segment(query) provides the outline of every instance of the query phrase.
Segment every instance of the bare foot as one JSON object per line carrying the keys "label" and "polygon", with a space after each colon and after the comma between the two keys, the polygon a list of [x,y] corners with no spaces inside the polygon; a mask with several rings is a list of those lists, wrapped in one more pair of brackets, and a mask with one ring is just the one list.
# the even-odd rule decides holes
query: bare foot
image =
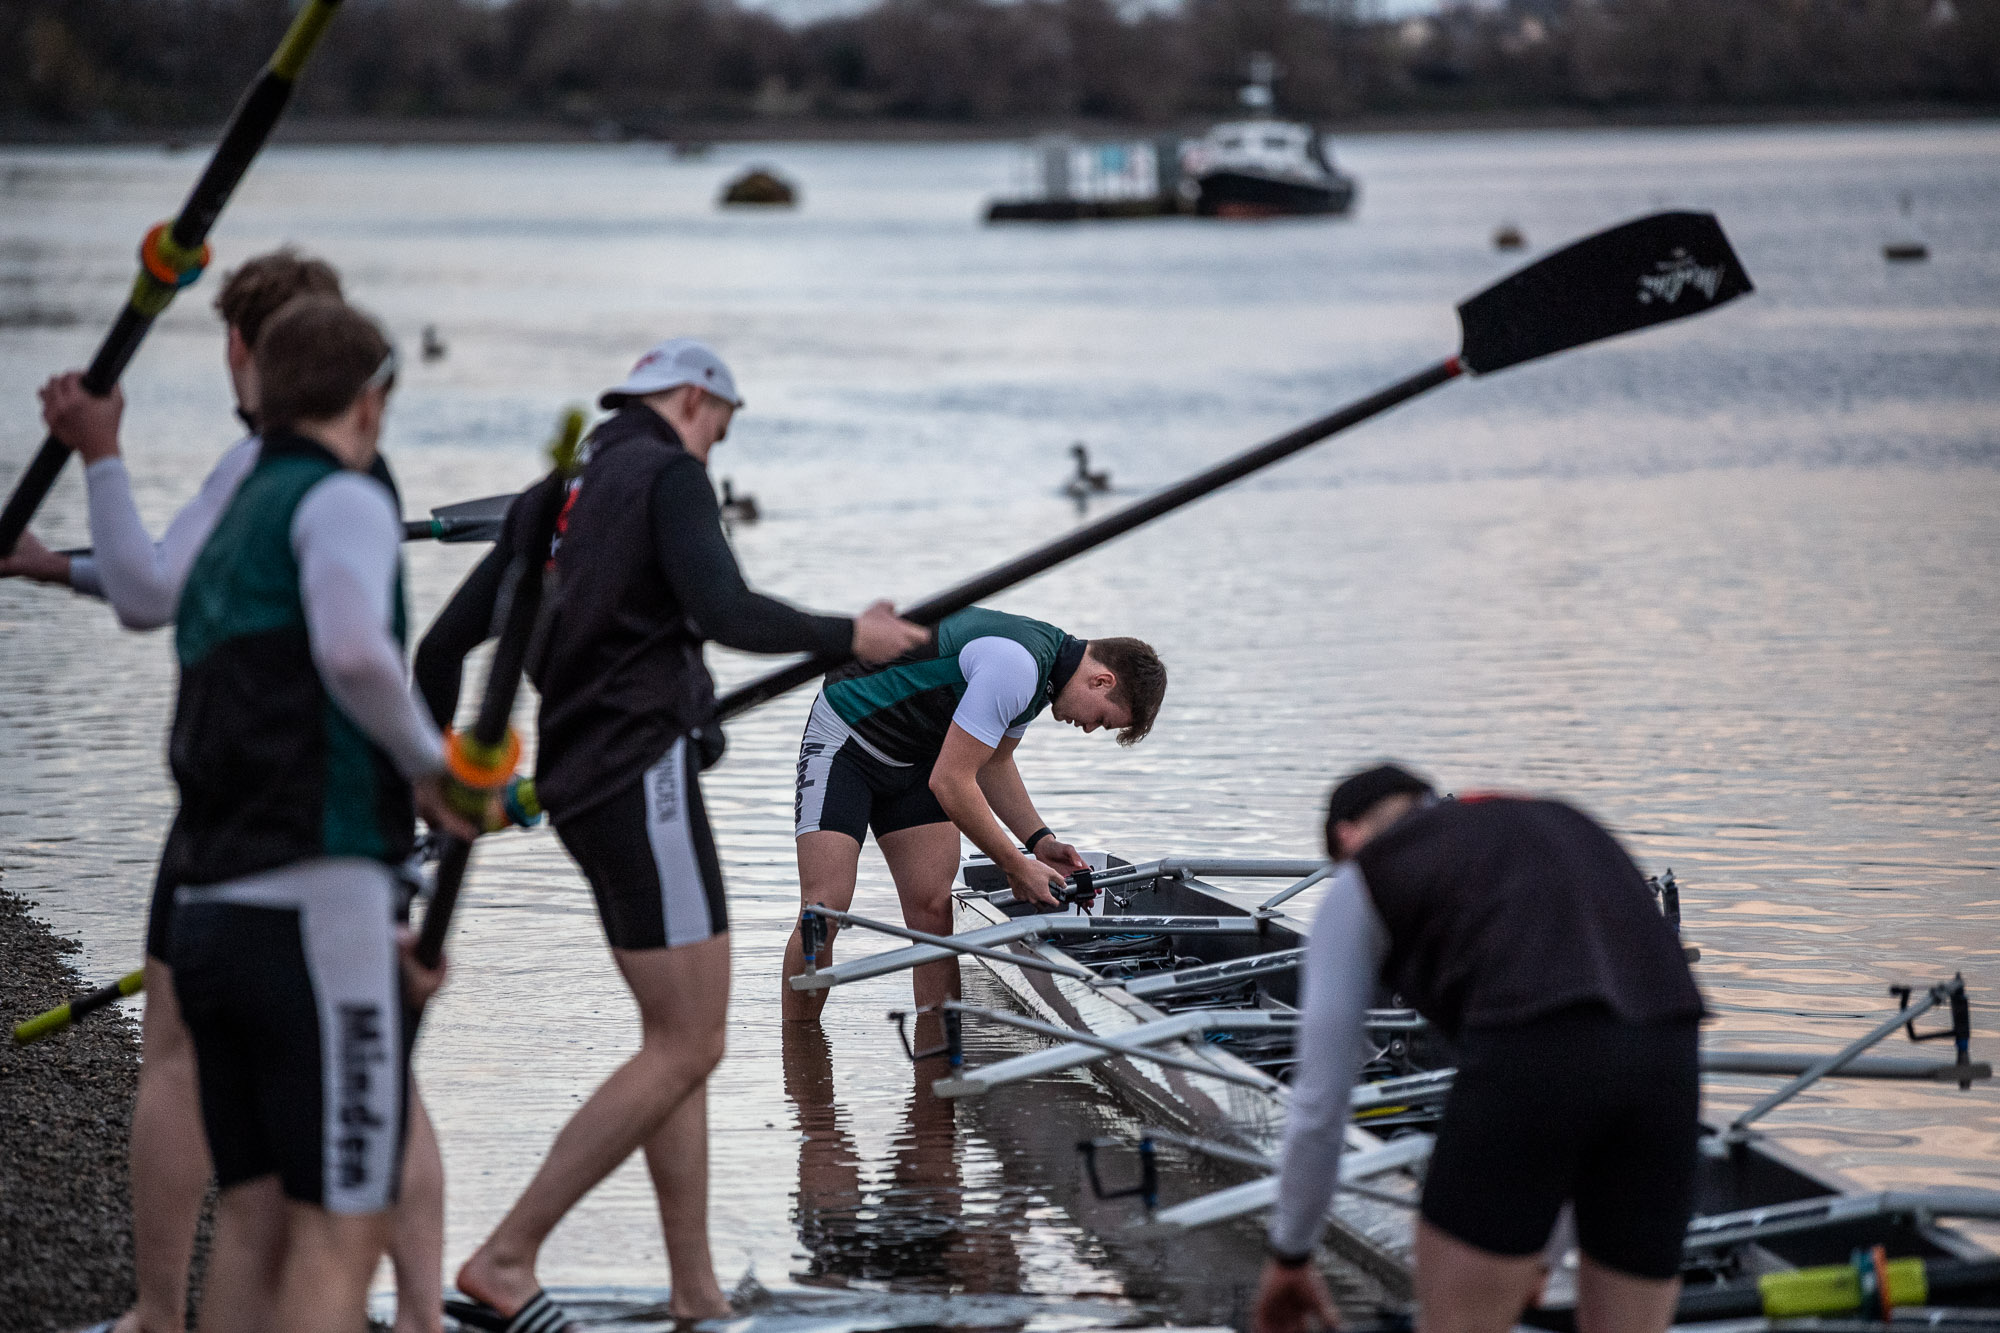
{"label": "bare foot", "polygon": [[483,1245],[462,1266],[456,1277],[457,1288],[466,1295],[483,1303],[509,1319],[541,1289],[535,1274],[533,1257],[521,1260],[509,1259],[492,1253]]}
{"label": "bare foot", "polygon": [[733,1313],[733,1307],[717,1285],[711,1284],[707,1290],[698,1295],[690,1294],[685,1296],[677,1289],[671,1293],[668,1309],[669,1316],[677,1320],[697,1320],[726,1317]]}

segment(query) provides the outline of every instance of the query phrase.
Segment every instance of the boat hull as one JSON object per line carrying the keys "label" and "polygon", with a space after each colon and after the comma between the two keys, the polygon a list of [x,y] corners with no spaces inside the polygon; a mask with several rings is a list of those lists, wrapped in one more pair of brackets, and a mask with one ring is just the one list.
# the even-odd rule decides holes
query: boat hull
{"label": "boat hull", "polygon": [[[1290,1094],[1283,1086],[1255,1087],[1122,1055],[1090,1064],[1091,1073],[1153,1124],[1276,1159]],[[1881,1245],[1890,1256],[1987,1261],[1993,1256],[1976,1242],[1920,1212],[1854,1212],[1851,1220],[1759,1235],[1710,1252],[1691,1248],[1690,1282],[1737,1280],[1769,1271],[1846,1263],[1856,1251]],[[1827,1202],[1864,1203],[1868,1195],[1840,1175],[1758,1136],[1722,1148],[1718,1130],[1705,1126],[1694,1200],[1697,1218]],[[1091,985],[1076,978],[980,960],[1011,1002],[1033,1018],[1113,1040],[1141,1024],[1160,1021],[1167,1013],[1117,986]],[[1328,1246],[1398,1294],[1411,1287],[1412,1211],[1342,1192],[1327,1234]],[[1242,917],[1254,914],[1223,892],[1190,877],[1162,876],[1100,896],[1096,916]],[[1267,913],[1259,933],[1176,937],[1172,949],[1179,966],[1222,962],[1301,946],[1307,928],[1280,913]],[[981,891],[1006,882],[968,866],[968,890],[954,897],[959,932],[989,927],[1029,914],[1025,904],[990,902]],[[1257,1007],[1289,1012],[1298,1003],[1296,972],[1280,972],[1257,979]],[[1226,1051],[1195,1038],[1167,1048],[1186,1058],[1211,1061],[1221,1074],[1256,1074],[1256,1070]],[[1445,1068],[1456,1062],[1442,1039],[1418,1035],[1407,1042],[1407,1064],[1419,1068]],[[1422,1188],[1415,1174],[1400,1172],[1368,1181],[1370,1188],[1414,1201]],[[1014,952],[1072,965],[1080,961],[1044,937],[1007,945]],[[1569,1298],[1567,1274],[1557,1271],[1547,1295],[1558,1323]],[[1350,1151],[1382,1146],[1384,1140],[1351,1126]],[[1245,1179],[1262,1173],[1238,1166]]]}
{"label": "boat hull", "polygon": [[1205,216],[1236,217],[1338,215],[1350,211],[1357,192],[1353,179],[1337,175],[1322,183],[1283,178],[1250,171],[1222,169],[1203,173],[1197,180],[1196,211]]}

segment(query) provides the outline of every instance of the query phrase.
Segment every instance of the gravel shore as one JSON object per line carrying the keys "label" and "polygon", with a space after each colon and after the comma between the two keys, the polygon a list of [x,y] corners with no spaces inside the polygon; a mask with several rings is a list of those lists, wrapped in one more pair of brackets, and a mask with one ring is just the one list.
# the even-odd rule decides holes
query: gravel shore
{"label": "gravel shore", "polygon": [[[0,1333],[49,1333],[117,1315],[132,1301],[134,1277],[126,1153],[139,1061],[139,1038],[135,1018],[114,1008],[25,1049],[0,1036],[0,1121],[6,1145],[0,1159]],[[78,949],[31,914],[34,904],[0,889],[0,1016],[9,1027],[90,988],[64,957]]]}

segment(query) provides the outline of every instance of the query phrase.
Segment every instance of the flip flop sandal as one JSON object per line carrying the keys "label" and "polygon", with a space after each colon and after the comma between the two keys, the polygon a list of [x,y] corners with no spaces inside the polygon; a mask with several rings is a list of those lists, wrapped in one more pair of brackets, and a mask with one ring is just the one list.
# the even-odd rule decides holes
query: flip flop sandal
{"label": "flip flop sandal", "polygon": [[444,1303],[445,1311],[465,1326],[488,1333],[581,1333],[580,1326],[541,1289],[512,1316],[506,1316],[482,1302],[447,1299]]}

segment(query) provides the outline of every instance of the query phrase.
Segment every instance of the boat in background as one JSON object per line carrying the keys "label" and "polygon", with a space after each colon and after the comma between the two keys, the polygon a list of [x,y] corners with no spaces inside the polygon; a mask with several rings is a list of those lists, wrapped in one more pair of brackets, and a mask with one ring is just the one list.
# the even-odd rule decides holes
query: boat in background
{"label": "boat in background", "polygon": [[1254,119],[1218,124],[1182,152],[1180,188],[1190,209],[1204,216],[1237,217],[1344,214],[1352,208],[1358,188],[1354,179],[1336,169],[1318,132],[1310,125],[1273,118],[1275,64],[1267,54],[1251,58],[1250,81],[1239,93],[1245,106],[1260,114]]}

